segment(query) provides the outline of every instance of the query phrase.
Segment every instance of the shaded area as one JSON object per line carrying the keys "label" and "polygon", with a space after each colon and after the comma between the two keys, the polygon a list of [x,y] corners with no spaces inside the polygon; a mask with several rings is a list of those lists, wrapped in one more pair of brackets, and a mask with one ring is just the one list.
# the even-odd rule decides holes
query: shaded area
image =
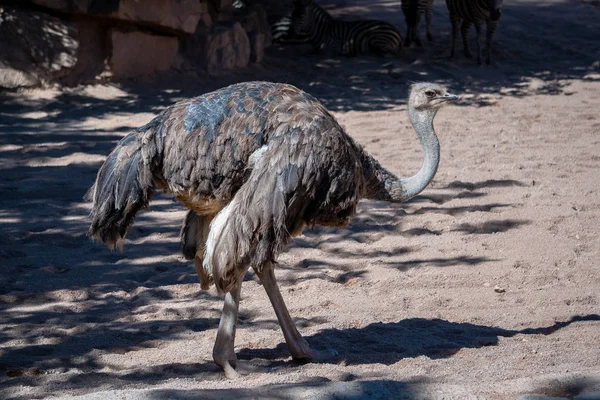
{"label": "shaded area", "polygon": [[[496,65],[478,68],[473,61],[459,57],[451,61],[447,59],[451,28],[444,2],[435,3],[434,26],[436,41],[422,49],[407,49],[408,57],[401,58],[362,57],[358,58],[336,57],[332,58],[311,54],[302,47],[277,45],[270,48],[263,66],[256,66],[215,79],[199,77],[190,82],[178,76],[166,75],[153,86],[125,82],[119,86],[128,94],[116,100],[98,100],[74,90],[60,95],[53,104],[41,100],[32,105],[64,121],[75,117],[72,108],[92,110],[103,102],[102,113],[135,111],[156,112],[177,98],[195,96],[231,83],[243,80],[262,79],[291,83],[315,95],[330,109],[335,111],[358,110],[382,110],[405,104],[406,91],[410,82],[427,79],[448,85],[454,91],[461,94],[473,94],[463,99],[462,104],[484,106],[493,105],[495,95],[520,97],[532,94],[559,94],[568,91],[563,80],[573,79],[598,80],[589,74],[600,73],[600,51],[597,45],[597,32],[600,27],[597,8],[565,0],[550,3],[535,1],[520,1],[505,5],[502,19],[495,37]],[[403,13],[386,3],[358,3],[351,9],[365,17],[381,17],[400,26],[404,26]],[[344,2],[329,2],[329,7],[342,14],[348,5]],[[349,65],[356,72],[352,75],[340,80],[340,72]],[[521,26],[534,19],[537,23],[525,31]],[[10,110],[1,110],[2,119],[6,117]],[[509,47],[509,43],[519,43],[519,48]],[[11,100],[2,95],[3,103]]]}
{"label": "shaded area", "polygon": [[596,400],[600,399],[600,393],[597,388],[600,387],[600,380],[586,377],[573,376],[575,377],[566,376],[553,379],[545,379],[529,392],[533,395],[538,395],[547,396],[555,398],[575,398],[578,400]]}
{"label": "shaded area", "polygon": [[[306,338],[311,345],[318,349],[333,348],[340,354],[338,362],[342,360],[349,365],[376,363],[391,365],[405,358],[412,358],[423,356],[433,359],[450,357],[462,349],[497,345],[500,337],[512,337],[518,335],[549,335],[574,323],[580,323],[600,321],[600,314],[580,315],[565,321],[557,322],[552,325],[536,328],[527,328],[519,330],[508,330],[496,327],[466,323],[457,323],[439,319],[409,318],[398,322],[370,324],[364,327],[341,330],[337,329],[326,329]],[[274,359],[281,357],[282,353],[286,353],[285,344],[281,343],[275,349],[243,349],[238,353],[241,359],[263,358]]]}
{"label": "shaded area", "polygon": [[355,376],[349,375],[341,378],[350,380],[350,382],[342,381],[338,382],[323,378],[315,378],[311,380],[292,384],[283,384],[271,385],[253,389],[199,390],[156,390],[147,394],[149,399],[162,399],[166,398],[189,399],[258,399],[281,400],[293,398],[306,399],[310,398],[327,399],[337,399],[341,398],[350,400],[367,398],[372,399],[414,399],[419,394],[421,382],[407,382],[387,380],[373,380],[357,382],[352,382]]}
{"label": "shaded area", "polygon": [[460,231],[466,234],[491,234],[495,233],[504,232],[520,226],[529,224],[531,222],[527,220],[521,220],[508,219],[504,220],[491,220],[483,222],[479,224],[471,224],[467,223],[461,224],[453,230]]}
{"label": "shaded area", "polygon": [[302,399],[365,399],[407,399],[425,398],[420,396],[425,379],[403,382],[404,381],[382,380],[354,381],[360,377],[350,374],[346,374],[337,381],[318,377],[296,383],[266,385],[256,388],[198,389],[193,390],[173,389],[128,390],[120,391],[109,390],[75,397],[80,400],[101,400],[116,397],[122,398],[159,399],[201,399],[205,400],[216,399],[265,399],[269,400]]}
{"label": "shaded area", "polygon": [[[181,204],[158,195],[150,213],[141,214],[130,232],[123,253],[112,253],[86,239],[88,206],[81,199],[93,181],[100,162],[120,137],[173,102],[242,80],[265,79],[290,82],[317,96],[333,111],[373,111],[394,109],[400,121],[408,121],[402,110],[410,81],[427,79],[445,83],[458,93],[467,94],[462,105],[493,106],[496,96],[518,97],[541,94],[568,94],[567,79],[597,80],[599,53],[597,34],[600,23],[597,9],[569,1],[542,2],[523,1],[507,4],[496,38],[496,66],[478,68],[470,61],[458,58],[450,63],[443,57],[450,35],[443,2],[437,2],[434,23],[436,43],[422,50],[410,48],[407,59],[332,58],[302,53],[302,48],[273,47],[263,67],[255,67],[216,79],[182,80],[180,76],[165,76],[155,83],[131,82],[111,86],[108,95],[93,87],[71,89],[46,98],[16,94],[0,94],[0,333],[0,367],[5,373],[1,383],[11,387],[40,385],[41,376],[49,371],[65,375],[74,389],[93,390],[120,382],[150,385],[181,377],[207,376],[211,380],[223,379],[214,363],[170,363],[127,371],[104,371],[98,356],[105,354],[124,354],[155,346],[159,342],[181,340],[186,333],[205,335],[216,327],[221,306],[220,297],[201,292],[192,266],[178,256],[178,231],[184,214]],[[298,277],[282,281],[286,285],[313,278],[342,285],[364,277],[367,269],[338,265],[355,259],[376,258],[382,265],[404,271],[421,266],[448,267],[460,265],[477,266],[500,261],[489,257],[460,254],[447,257],[423,257],[416,248],[399,245],[385,251],[372,247],[353,251],[341,246],[349,241],[370,246],[385,236],[436,238],[446,231],[428,227],[406,228],[402,221],[413,213],[455,216],[486,211],[478,222],[458,224],[455,230],[467,234],[490,234],[520,229],[530,222],[524,219],[499,219],[492,214],[519,205],[488,201],[486,190],[528,187],[526,183],[510,179],[474,181],[455,181],[419,196],[408,203],[409,213],[399,206],[372,203],[345,229],[318,228],[293,241],[293,248],[322,250],[331,260],[304,258],[292,267],[299,269]],[[426,356],[433,359],[449,357],[461,349],[495,345],[502,336],[549,334],[572,323],[598,321],[598,315],[588,315],[545,327],[515,331],[486,326],[417,318],[350,329],[327,329],[308,338],[317,348],[335,347],[349,364],[392,364],[406,357]],[[341,389],[363,396],[389,398],[415,390],[410,383],[387,381],[363,381]],[[270,371],[292,367],[283,343],[272,350],[242,349],[240,356]],[[252,312],[241,311],[241,328],[279,329],[274,320],[257,320]],[[402,12],[389,13],[389,2],[384,5],[363,1],[356,3],[371,15],[385,14],[400,21]],[[281,387],[283,394],[310,387],[327,390],[336,384],[325,380]],[[224,391],[158,391],[156,397],[165,396],[225,395]],[[267,387],[264,391],[234,391],[238,398],[277,394]],[[296,320],[299,326],[310,327],[329,322],[317,317]],[[136,124],[127,119],[139,113],[145,113]],[[356,72],[349,77],[342,73],[349,65]],[[568,387],[550,393],[577,393]],[[509,47],[517,38],[521,47]],[[164,311],[167,300],[175,305]],[[333,387],[331,397],[341,394]],[[78,290],[82,298],[71,297]]]}
{"label": "shaded area", "polygon": [[391,261],[389,262],[385,262],[385,264],[401,271],[406,271],[412,268],[423,266],[448,267],[460,265],[464,265],[473,266],[484,263],[492,262],[496,260],[485,257],[472,257],[467,255],[450,258],[420,259],[407,261],[395,262]]}

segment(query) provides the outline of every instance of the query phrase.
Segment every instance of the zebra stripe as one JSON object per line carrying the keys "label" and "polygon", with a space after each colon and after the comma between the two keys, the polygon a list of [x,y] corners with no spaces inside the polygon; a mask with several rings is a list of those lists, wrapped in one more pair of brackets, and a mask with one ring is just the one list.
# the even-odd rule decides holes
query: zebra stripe
{"label": "zebra stripe", "polygon": [[431,24],[434,0],[402,0],[401,7],[404,14],[407,27],[407,31],[404,45],[408,48],[413,40],[418,46],[422,46],[418,31],[418,26],[422,15],[425,14],[426,22],[427,41],[434,41],[431,32]]}
{"label": "zebra stripe", "polygon": [[373,53],[379,55],[400,53],[402,48],[402,39],[401,34],[395,26],[387,22],[374,20],[340,21],[334,19],[331,15],[312,0],[296,0],[294,10],[292,14],[292,29],[297,36],[306,36],[306,41],[310,43],[316,51],[332,46],[346,56],[355,56],[359,54]]}
{"label": "zebra stripe", "polygon": [[480,65],[482,60],[481,38],[483,21],[486,23],[486,44],[487,50],[486,63],[491,64],[492,40],[502,12],[502,6],[503,0],[446,0],[446,4],[450,15],[450,20],[452,24],[452,38],[451,57],[454,57],[460,22],[463,21],[460,28],[463,40],[463,45],[464,53],[467,58],[472,58],[468,43],[468,35],[471,25],[475,26],[477,34],[477,60]]}
{"label": "zebra stripe", "polygon": [[271,23],[271,30],[272,38],[274,42],[284,42],[288,36],[290,32],[290,28],[292,23],[291,14],[289,15],[285,15],[281,17],[277,20]]}

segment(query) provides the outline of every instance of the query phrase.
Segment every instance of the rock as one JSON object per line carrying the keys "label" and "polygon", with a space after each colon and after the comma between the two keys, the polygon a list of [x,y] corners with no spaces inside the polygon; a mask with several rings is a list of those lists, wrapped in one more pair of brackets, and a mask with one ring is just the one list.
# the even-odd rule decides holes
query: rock
{"label": "rock", "polygon": [[93,16],[103,16],[132,22],[171,33],[193,34],[199,21],[203,18],[203,14],[208,14],[208,5],[206,1],[194,0],[116,0],[106,1],[84,0],[32,0],[35,4],[66,13],[89,14]]}
{"label": "rock", "polygon": [[105,62],[110,57],[110,50],[107,45],[108,28],[101,22],[84,18],[75,17],[74,21],[76,24],[78,32],[79,46],[77,54],[77,62],[70,75],[65,78],[62,82],[68,85],[75,85],[83,81],[90,81],[102,75],[108,68]]}
{"label": "rock", "polygon": [[69,74],[76,62],[79,43],[77,38],[78,34],[75,24],[63,20],[59,18],[34,11],[0,7],[0,87],[12,88],[38,85],[43,82],[58,79]]}
{"label": "rock", "polygon": [[35,76],[26,72],[19,70],[3,64],[4,63],[0,62],[0,88],[10,89],[14,89],[22,87],[29,87],[36,86],[40,84],[40,80]]}
{"label": "rock", "polygon": [[258,18],[258,27],[259,31],[265,35],[264,46],[266,48],[272,45],[272,41],[271,26],[269,22],[267,13],[264,8],[258,5],[255,5],[254,8]]}
{"label": "rock", "polygon": [[205,12],[207,13],[203,13],[198,24],[196,29],[200,29],[209,30],[212,28],[213,21],[210,12]]}
{"label": "rock", "polygon": [[122,78],[126,78],[151,74],[158,71],[164,71],[168,69],[172,66],[178,51],[178,38],[171,36],[161,36],[149,34],[137,31],[129,32],[124,32],[113,28],[110,35],[112,46],[112,53],[110,59],[110,64],[111,70],[115,77]]}
{"label": "rock", "polygon": [[272,44],[271,29],[265,10],[260,5],[256,5],[246,9],[246,11],[225,12],[219,13],[216,17],[216,21],[238,21],[249,36],[250,35],[256,33],[262,33],[264,40],[263,44],[265,48]]}
{"label": "rock", "polygon": [[234,9],[233,8],[233,0],[209,0],[210,2],[217,11],[221,11]]}
{"label": "rock", "polygon": [[213,24],[213,29],[209,32],[199,29],[193,37],[182,40],[182,49],[185,56],[195,65],[205,70],[211,75],[223,70],[246,67],[249,63],[251,51],[249,38],[239,22],[220,22]]}
{"label": "rock", "polygon": [[[31,0],[31,2],[37,5],[51,9],[67,13],[73,13],[71,12],[81,13],[85,13],[89,12],[91,7],[94,0]],[[98,2],[101,3],[107,3],[105,2]]]}
{"label": "rock", "polygon": [[238,21],[248,36],[251,50],[250,61],[259,63],[263,60],[265,48],[272,44],[272,39],[270,26],[267,20],[267,16],[262,7],[258,6],[254,6],[248,9],[244,12],[222,13],[217,14],[217,20],[221,22],[227,21],[228,22]]}
{"label": "rock", "polygon": [[498,285],[497,284],[494,288],[494,291],[497,293],[504,293],[506,292],[505,288],[501,287]]}
{"label": "rock", "polygon": [[174,31],[192,34],[196,31],[196,28],[203,15],[208,13],[207,3],[196,0],[146,0],[142,1],[136,0],[120,0],[117,12],[111,15],[117,18],[157,27],[168,28]]}
{"label": "rock", "polygon": [[250,61],[254,63],[261,63],[264,57],[265,41],[265,34],[260,32],[250,33],[248,36],[250,44],[251,51],[250,56]]}

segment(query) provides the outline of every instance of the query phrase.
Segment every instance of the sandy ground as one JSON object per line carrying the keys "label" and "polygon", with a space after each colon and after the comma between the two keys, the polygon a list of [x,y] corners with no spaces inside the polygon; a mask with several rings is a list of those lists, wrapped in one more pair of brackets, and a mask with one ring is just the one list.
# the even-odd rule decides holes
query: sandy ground
{"label": "sandy ground", "polygon": [[[600,10],[594,2],[508,0],[496,37],[495,65],[480,67],[461,56],[447,60],[450,29],[443,1],[437,1],[434,17],[435,42],[421,49],[411,48],[404,59],[340,58],[309,54],[305,48],[272,48],[264,65],[218,78],[167,76],[158,81],[5,94],[0,97],[0,398],[9,399],[80,396],[89,399],[237,398],[308,399],[507,399],[543,397],[600,399]],[[86,239],[88,205],[82,199],[104,157],[119,138],[172,102],[240,80],[267,79],[292,83],[320,97],[354,138],[391,170],[406,176],[416,172],[422,157],[406,113],[407,84],[412,81],[433,79],[462,96],[460,103],[441,110],[435,122],[442,146],[442,163],[433,184],[418,197],[403,205],[362,201],[359,214],[347,230],[317,228],[292,241],[277,272],[285,299],[302,333],[315,348],[335,348],[341,356],[332,363],[299,365],[290,359],[272,309],[259,282],[249,273],[243,288],[237,346],[239,358],[257,370],[237,381],[227,381],[210,357],[222,304],[214,290],[202,292],[192,267],[178,254],[178,232],[185,210],[171,198],[158,196],[149,212],[142,213],[131,230],[123,252],[113,252]],[[386,19],[405,27],[398,2],[351,0],[337,3],[336,16],[358,15]]]}

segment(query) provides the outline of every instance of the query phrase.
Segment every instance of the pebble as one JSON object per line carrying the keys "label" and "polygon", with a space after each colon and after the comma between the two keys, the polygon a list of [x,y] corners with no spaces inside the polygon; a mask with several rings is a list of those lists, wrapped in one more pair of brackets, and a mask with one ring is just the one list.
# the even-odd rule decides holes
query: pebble
{"label": "pebble", "polygon": [[494,287],[494,291],[497,293],[504,293],[506,290],[503,288],[497,285]]}

